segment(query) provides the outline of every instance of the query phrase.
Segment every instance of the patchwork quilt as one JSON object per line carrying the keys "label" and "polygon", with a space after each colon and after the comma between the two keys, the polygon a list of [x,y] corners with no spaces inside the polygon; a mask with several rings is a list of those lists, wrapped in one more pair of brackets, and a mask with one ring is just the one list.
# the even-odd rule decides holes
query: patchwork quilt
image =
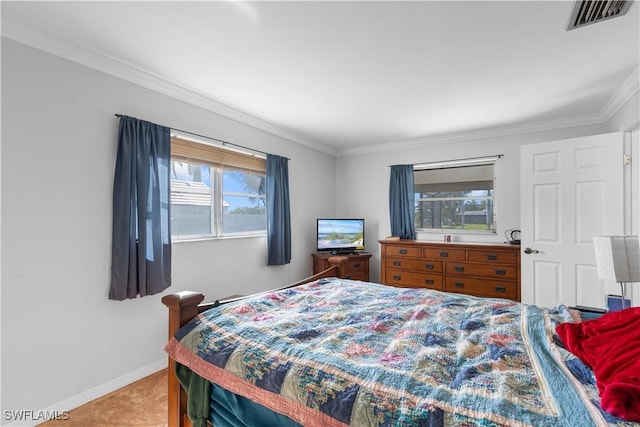
{"label": "patchwork quilt", "polygon": [[573,321],[565,306],[545,309],[508,300],[479,298],[424,289],[411,289],[333,278],[275,292],[262,294],[211,309],[185,325],[164,348],[171,357],[200,376],[307,426],[542,426],[630,425],[601,411],[593,377],[588,368],[577,365],[576,358],[553,342],[557,323]]}

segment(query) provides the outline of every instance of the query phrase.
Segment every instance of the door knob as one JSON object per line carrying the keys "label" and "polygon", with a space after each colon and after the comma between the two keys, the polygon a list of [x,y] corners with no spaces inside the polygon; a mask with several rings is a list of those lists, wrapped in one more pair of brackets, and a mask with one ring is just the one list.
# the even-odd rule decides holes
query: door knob
{"label": "door knob", "polygon": [[524,253],[526,254],[539,253],[539,251],[538,250],[534,250],[528,247],[524,249]]}

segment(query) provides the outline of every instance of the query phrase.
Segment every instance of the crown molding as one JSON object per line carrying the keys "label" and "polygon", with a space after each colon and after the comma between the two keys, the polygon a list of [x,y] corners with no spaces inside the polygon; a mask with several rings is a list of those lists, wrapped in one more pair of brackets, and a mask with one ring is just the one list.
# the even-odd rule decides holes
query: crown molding
{"label": "crown molding", "polygon": [[2,23],[2,36],[11,40],[71,61],[87,67],[190,104],[240,123],[333,156],[337,156],[337,152],[334,148],[305,138],[260,117],[250,114],[206,96],[188,88],[178,85],[162,76],[155,74],[102,52],[60,39],[52,35],[8,21]]}
{"label": "crown molding", "polygon": [[600,111],[601,116],[603,117],[604,121],[608,121],[632,98],[639,95],[640,89],[640,66],[634,70],[634,71],[617,90],[616,92]]}
{"label": "crown molding", "polygon": [[7,19],[2,21],[2,37],[24,44],[57,56],[63,57],[75,48],[78,45],[50,35],[18,24],[13,21]]}

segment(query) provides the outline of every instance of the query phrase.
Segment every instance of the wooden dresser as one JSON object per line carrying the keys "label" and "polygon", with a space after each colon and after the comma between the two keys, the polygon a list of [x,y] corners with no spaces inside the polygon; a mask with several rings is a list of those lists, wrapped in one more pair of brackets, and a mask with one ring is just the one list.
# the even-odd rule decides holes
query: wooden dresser
{"label": "wooden dresser", "polygon": [[316,274],[328,268],[332,265],[340,265],[340,277],[348,279],[364,281],[369,281],[369,260],[373,254],[365,252],[358,252],[351,254],[333,255],[329,252],[317,252],[312,253],[313,263],[313,274]]}
{"label": "wooden dresser", "polygon": [[520,245],[506,244],[462,243],[443,243],[407,240],[381,240],[381,283],[389,285],[407,287],[423,287],[442,291],[463,293],[478,296],[504,298],[519,301],[521,297],[520,270]]}

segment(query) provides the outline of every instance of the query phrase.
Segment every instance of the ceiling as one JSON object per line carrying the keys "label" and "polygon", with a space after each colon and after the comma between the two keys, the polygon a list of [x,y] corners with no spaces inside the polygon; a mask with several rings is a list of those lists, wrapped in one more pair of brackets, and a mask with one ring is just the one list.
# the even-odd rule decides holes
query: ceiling
{"label": "ceiling", "polygon": [[12,39],[174,96],[304,144],[322,146],[339,153],[396,145],[404,142],[501,130],[510,132],[556,128],[604,122],[631,96],[637,96],[640,47],[639,3],[635,2],[626,15],[566,32],[574,1],[339,1],[299,1],[107,2],[2,1],[2,36]]}

